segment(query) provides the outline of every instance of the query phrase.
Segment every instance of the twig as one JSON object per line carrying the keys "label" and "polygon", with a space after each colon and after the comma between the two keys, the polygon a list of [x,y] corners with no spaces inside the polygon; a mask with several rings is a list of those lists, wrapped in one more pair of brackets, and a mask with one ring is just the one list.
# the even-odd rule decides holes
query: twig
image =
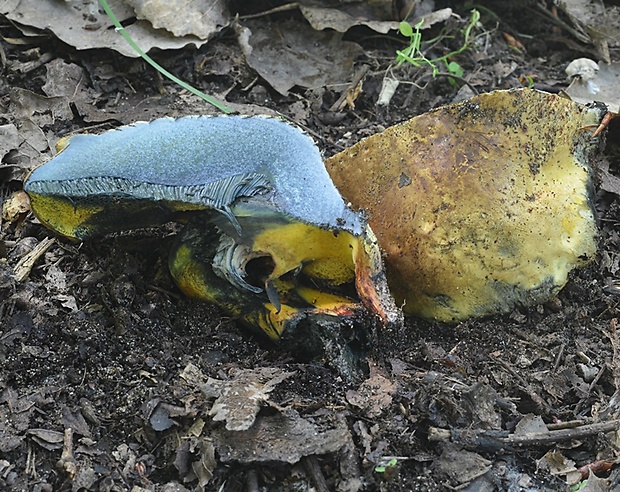
{"label": "twig", "polygon": [[368,65],[362,65],[357,71],[354,76],[352,81],[349,85],[346,90],[344,90],[338,99],[329,109],[329,111],[334,112],[342,110],[347,102],[348,102],[351,94],[354,93],[358,86],[362,81],[368,72],[370,68]]}
{"label": "twig", "polygon": [[583,438],[597,435],[601,433],[613,432],[620,428],[620,420],[612,420],[612,421],[589,424],[574,428],[551,430],[544,432],[527,433],[523,435],[512,435],[497,439],[501,442],[514,446],[520,447],[549,445],[567,441],[583,439]]}
{"label": "twig", "polygon": [[75,458],[73,454],[73,428],[66,428],[64,432],[63,445],[63,449],[60,460],[56,463],[58,468],[66,472],[70,479],[73,480],[77,473],[77,467]]}
{"label": "twig", "polygon": [[18,262],[14,269],[16,282],[23,282],[29,275],[35,263],[38,259],[41,256],[54,244],[55,240],[54,238],[45,238],[31,251],[22,258]]}
{"label": "twig", "polygon": [[450,440],[463,446],[468,449],[475,449],[484,448],[487,452],[493,448],[499,449],[501,446],[504,450],[506,446],[519,448],[547,446],[563,442],[578,440],[604,433],[617,431],[620,427],[620,420],[609,420],[611,421],[581,425],[577,427],[554,429],[545,431],[520,434],[511,434],[507,435],[500,431],[452,430],[430,427],[428,431],[429,441],[438,442]]}
{"label": "twig", "polygon": [[560,18],[548,12],[546,8],[542,6],[537,4],[534,8],[535,11],[544,16],[549,20],[562,28],[584,43],[591,43],[591,39],[586,34],[579,31],[560,19]]}
{"label": "twig", "polygon": [[328,486],[323,474],[316,455],[312,455],[304,458],[304,463],[306,470],[310,476],[317,492],[329,492],[330,488]]}
{"label": "twig", "polygon": [[251,19],[266,16],[275,13],[298,9],[300,6],[300,2],[294,2],[286,4],[268,10],[253,14],[243,15],[245,16],[239,16],[239,19],[245,20],[246,19]]}

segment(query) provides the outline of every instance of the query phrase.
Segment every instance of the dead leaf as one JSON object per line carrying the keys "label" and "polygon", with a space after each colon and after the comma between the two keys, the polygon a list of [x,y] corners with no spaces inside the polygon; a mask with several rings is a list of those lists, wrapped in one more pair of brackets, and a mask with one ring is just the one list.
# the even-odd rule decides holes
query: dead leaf
{"label": "dead leaf", "polygon": [[65,429],[69,428],[73,430],[75,433],[85,437],[92,437],[91,433],[90,428],[88,424],[85,420],[81,412],[78,409],[74,414],[67,406],[63,405],[61,409],[62,411],[62,424]]}
{"label": "dead leaf", "polygon": [[609,161],[605,159],[599,162],[597,167],[599,171],[600,183],[601,189],[608,192],[613,194],[620,195],[620,177],[617,176],[611,173],[609,167]]}
{"label": "dead leaf", "polygon": [[538,472],[545,472],[553,476],[566,476],[567,485],[573,485],[579,482],[582,477],[580,473],[575,466],[575,462],[567,458],[558,450],[550,450],[536,462],[536,467]]}
{"label": "dead leaf", "polygon": [[[53,124],[59,120],[71,120],[73,115],[69,105],[69,99],[64,96],[56,96],[48,97],[39,95],[29,90],[16,87],[10,91],[11,107],[17,117],[23,120],[29,120],[37,124],[38,127],[48,126]],[[45,146],[39,145],[34,146],[37,150],[42,151],[48,147],[46,139]]]}
{"label": "dead leaf", "polygon": [[360,51],[360,47],[354,43],[342,40],[342,34],[333,32],[320,32],[313,29],[307,24],[292,20],[287,20],[276,25],[262,21],[248,21],[236,27],[239,42],[246,58],[248,65],[252,68],[280,94],[285,95],[295,86],[311,89],[339,83],[347,83],[352,74],[353,60]]}
{"label": "dead leaf", "polygon": [[157,29],[165,29],[178,37],[189,35],[194,35],[201,39],[207,40],[229,24],[229,16],[226,0],[188,0],[171,2],[167,0],[127,0],[127,3],[133,7],[138,18],[147,20]]}
{"label": "dead leaf", "polygon": [[516,436],[524,436],[529,434],[546,433],[548,432],[548,428],[542,419],[539,415],[531,414],[527,414],[516,424],[514,434]]}
{"label": "dead leaf", "polygon": [[27,433],[33,440],[42,447],[50,451],[62,449],[63,445],[64,437],[64,433],[56,431],[45,429],[29,429]]}
{"label": "dead leaf", "polygon": [[213,476],[213,473],[217,465],[215,457],[215,448],[212,440],[204,438],[199,441],[198,449],[199,459],[193,462],[191,466],[194,473],[198,480],[198,485],[204,489]]}
{"label": "dead leaf", "polygon": [[223,381],[209,378],[202,391],[209,397],[217,397],[209,413],[215,421],[226,421],[226,429],[233,431],[241,431],[249,429],[253,424],[260,409],[268,400],[269,393],[280,383],[295,373],[284,372],[276,368],[261,368],[254,370],[243,370],[236,374],[231,381]]}
{"label": "dead leaf", "polygon": [[187,383],[191,386],[197,387],[206,384],[208,377],[195,365],[189,362],[185,367],[179,376]]}
{"label": "dead leaf", "polygon": [[72,481],[72,492],[76,492],[86,490],[93,490],[93,486],[101,479],[100,474],[98,474],[88,460],[80,460],[80,466],[78,466],[76,475]]}
{"label": "dead leaf", "polygon": [[607,64],[611,62],[609,50],[609,46],[618,46],[620,42],[620,7],[613,5],[605,5],[601,0],[557,0],[556,3],[558,7],[566,13],[572,22],[575,28],[573,34],[583,42],[596,44],[595,45],[599,54]]}
{"label": "dead leaf", "polygon": [[465,484],[487,473],[491,468],[491,462],[476,453],[456,448],[452,444],[447,444],[440,457],[436,462],[437,469],[447,475],[458,484]]}
{"label": "dead leaf", "polygon": [[50,97],[57,96],[64,96],[69,98],[69,100],[73,100],[79,92],[85,91],[85,84],[84,69],[78,65],[71,63],[65,63],[61,58],[56,58],[45,65],[47,72],[46,81],[42,88],[46,95]]}
{"label": "dead leaf", "polygon": [[[601,478],[597,476],[594,473],[590,473],[588,478],[584,486],[577,489],[581,492],[606,492],[610,491],[610,480]],[[611,491],[616,489],[615,486]]]}
{"label": "dead leaf", "polygon": [[28,197],[22,190],[14,193],[2,204],[2,218],[4,221],[13,222],[17,221],[21,217],[30,210]]}
{"label": "dead leaf", "polygon": [[45,276],[46,281],[45,286],[48,292],[52,291],[59,291],[61,292],[66,290],[66,275],[57,265],[51,264],[48,269]]}
{"label": "dead leaf", "polygon": [[301,5],[299,7],[303,15],[313,28],[317,30],[332,29],[338,32],[344,33],[352,27],[362,25],[380,33],[385,34],[392,30],[398,30],[400,22],[392,20],[378,20],[372,17],[370,11],[366,16],[355,15],[359,12],[348,13],[346,8],[350,8],[350,4],[342,4],[337,8],[330,8]]}
{"label": "dead leaf", "polygon": [[357,391],[351,390],[347,391],[346,395],[347,401],[351,404],[364,410],[365,414],[368,418],[374,418],[378,416],[387,408],[392,404],[392,396],[396,390],[396,384],[380,373],[375,364],[369,361],[370,371],[370,376],[360,386]]}
{"label": "dead leaf", "polygon": [[[30,26],[42,30],[50,30],[61,40],[79,50],[98,48],[109,48],[129,57],[136,57],[140,56],[114,28],[111,21],[96,1],[85,2],[24,0],[0,0],[0,13],[20,25]],[[191,35],[177,37],[163,29],[155,29],[149,21],[139,20],[133,23],[127,22],[136,16],[135,11],[124,0],[109,0],[109,4],[116,16],[125,26],[125,30],[143,51],[148,52],[153,48],[166,49],[178,49],[193,43],[198,48],[208,40]],[[24,30],[24,34],[28,35],[30,30]]]}
{"label": "dead leaf", "polygon": [[16,435],[6,431],[0,430],[0,453],[8,453],[13,450],[19,447],[22,443],[25,437],[23,436]]}
{"label": "dead leaf", "polygon": [[22,119],[17,119],[17,125],[22,142],[19,146],[12,161],[16,168],[24,170],[30,169],[41,162],[43,153],[48,151],[50,147],[47,137],[39,125],[27,117]]}
{"label": "dead leaf", "polygon": [[0,125],[0,162],[7,155],[9,151],[17,149],[22,142],[23,142],[23,138],[21,138],[15,125],[13,124],[8,124],[4,125]]}
{"label": "dead leaf", "polygon": [[610,64],[602,63],[598,63],[598,70],[588,80],[584,80],[580,77],[573,77],[570,85],[565,91],[573,100],[579,103],[585,104],[597,101],[605,103],[609,111],[616,113],[620,113],[620,94],[617,89],[620,85],[620,62],[614,62]]}
{"label": "dead leaf", "polygon": [[314,417],[310,420],[302,418],[294,410],[287,410],[283,413],[259,418],[251,429],[243,431],[232,431],[221,429],[214,431],[213,436],[215,447],[222,462],[238,461],[242,463],[265,462],[273,461],[293,464],[299,461],[303,456],[318,455],[336,452],[349,442],[350,436],[346,422],[341,415],[328,414]]}
{"label": "dead leaf", "polygon": [[501,416],[496,407],[496,403],[498,399],[497,392],[490,385],[478,382],[462,392],[463,404],[463,409],[467,411],[475,425],[485,429],[500,429],[502,420]]}
{"label": "dead leaf", "polygon": [[78,311],[77,301],[75,297],[71,295],[65,294],[55,294],[52,298],[60,303],[61,306],[73,312]]}
{"label": "dead leaf", "polygon": [[149,420],[151,425],[154,430],[160,432],[168,429],[178,423],[172,419],[178,417],[185,417],[189,413],[187,408],[171,404],[161,400],[158,396],[148,401],[143,407],[144,417]]}

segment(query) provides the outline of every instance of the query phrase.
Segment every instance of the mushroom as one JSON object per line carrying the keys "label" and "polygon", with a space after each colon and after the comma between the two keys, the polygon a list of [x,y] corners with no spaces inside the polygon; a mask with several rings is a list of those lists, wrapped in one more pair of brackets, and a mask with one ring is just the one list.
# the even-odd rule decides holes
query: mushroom
{"label": "mushroom", "polygon": [[32,210],[42,223],[65,236],[81,240],[111,232],[159,225],[172,220],[190,221],[172,248],[169,264],[173,278],[184,293],[216,303],[246,323],[260,328],[275,340],[308,318],[366,319],[371,311],[383,323],[397,323],[400,318],[386,287],[380,251],[373,234],[362,215],[348,209],[326,171],[319,152],[311,138],[297,128],[276,118],[230,116],[218,117],[196,116],[177,119],[167,118],[127,126],[98,135],[77,135],[61,143],[61,151],[52,159],[32,172],[23,186],[30,198]]}
{"label": "mushroom", "polygon": [[326,161],[327,168],[340,193],[356,207],[367,211],[370,224],[384,252],[389,286],[405,313],[443,321],[459,321],[469,317],[508,312],[519,305],[527,306],[546,301],[564,286],[571,269],[584,264],[595,255],[597,243],[597,229],[593,210],[590,159],[599,139],[592,136],[606,111],[603,104],[584,106],[558,96],[527,89],[488,93],[428,112],[363,140]]}

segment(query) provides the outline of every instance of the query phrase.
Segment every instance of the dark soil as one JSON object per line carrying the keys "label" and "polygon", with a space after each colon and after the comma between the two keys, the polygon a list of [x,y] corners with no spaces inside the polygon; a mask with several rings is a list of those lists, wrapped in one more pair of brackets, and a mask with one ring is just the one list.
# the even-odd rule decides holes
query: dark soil
{"label": "dark soil", "polygon": [[[167,271],[167,251],[177,227],[136,231],[78,245],[54,236],[28,213],[2,224],[0,235],[0,490],[49,491],[198,490],[201,476],[205,490],[239,491],[270,490],[565,490],[567,473],[554,473],[539,459],[554,450],[558,468],[595,466],[602,490],[611,490],[620,480],[617,458],[620,377],[619,290],[613,285],[618,268],[619,196],[597,188],[596,201],[601,226],[600,249],[597,260],[573,274],[567,286],[548,304],[452,326],[410,318],[399,332],[382,333],[369,355],[371,369],[366,382],[345,380],[330,363],[319,358],[308,362],[237,325],[215,307],[183,298]],[[431,78],[412,68],[399,67],[398,76],[424,87],[402,85],[387,109],[375,106],[383,74],[400,46],[395,38],[356,28],[346,36],[364,47],[357,63],[371,66],[354,108],[328,111],[340,94],[330,89],[307,91],[298,88],[286,98],[275,93],[242,64],[229,74],[204,76],[194,68],[216,56],[242,60],[235,38],[228,31],[199,49],[154,56],[171,71],[210,94],[224,94],[231,103],[260,104],[295,119],[298,107],[311,108],[302,122],[328,156],[388,126],[452,101],[460,88],[445,77]],[[26,72],[11,68],[48,55],[86,68],[88,89],[96,89],[99,119],[73,105],[73,118],[55,119],[43,129],[49,142],[69,132],[97,125],[104,128],[134,121],[137,107],[145,108],[142,120],[162,115],[161,106],[174,116],[207,110],[173,83],[162,80],[143,61],[125,59],[108,50],[80,52],[48,36],[23,44],[2,41],[1,124],[11,123],[11,91],[19,87],[41,94],[47,71],[36,63]],[[191,364],[204,376],[226,381],[243,369],[269,368],[294,373],[277,384],[259,417],[270,418],[285,410],[335,429],[342,421],[348,437],[337,452],[307,453],[298,461],[221,459],[222,424],[208,417],[208,398],[181,374]],[[503,8],[512,2],[487,2],[496,17],[483,16],[483,25],[489,30],[484,43],[460,56],[466,80],[480,92],[521,86],[527,75],[543,88],[558,90],[565,85],[564,66],[584,54],[567,33],[557,32],[533,10]],[[17,262],[44,238],[56,238],[25,280],[18,283],[13,274]],[[619,170],[618,126],[612,123],[601,162],[613,173]],[[8,161],[0,168],[4,200],[21,187],[25,172],[9,172]],[[519,421],[547,423],[546,430],[568,429],[565,435],[531,435],[532,427],[515,434]],[[21,31],[0,18],[0,32],[6,40],[22,39]],[[524,51],[509,47],[503,34],[521,35]],[[173,424],[164,430],[153,417],[158,407]],[[209,462],[209,443],[216,442],[215,463]],[[198,420],[205,427],[193,434]]]}

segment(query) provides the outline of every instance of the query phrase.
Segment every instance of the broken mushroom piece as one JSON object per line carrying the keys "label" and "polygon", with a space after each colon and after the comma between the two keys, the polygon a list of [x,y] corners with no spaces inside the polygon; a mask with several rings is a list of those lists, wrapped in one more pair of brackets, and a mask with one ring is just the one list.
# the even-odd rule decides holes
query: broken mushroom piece
{"label": "broken mushroom piece", "polygon": [[607,110],[603,105],[584,106],[555,95],[524,89],[493,92],[428,112],[364,140],[327,160],[326,167],[338,189],[353,205],[368,212],[369,222],[384,252],[389,286],[406,313],[444,321],[462,320],[469,317],[508,312],[516,306],[544,302],[564,287],[569,271],[592,258],[596,251],[597,230],[591,198],[590,159],[598,141],[592,135]]}
{"label": "broken mushroom piece", "polygon": [[30,198],[32,209],[41,222],[64,236],[81,239],[112,232],[159,225],[172,220],[190,220],[172,250],[169,263],[172,276],[185,294],[217,303],[234,316],[277,339],[302,320],[315,317],[369,318],[368,309],[384,323],[397,322],[399,316],[386,287],[380,252],[373,234],[362,215],[349,210],[327,174],[319,152],[311,138],[293,126],[275,118],[227,116],[223,117],[196,116],[177,119],[166,118],[127,126],[98,135],[78,135],[71,138],[57,156],[31,173],[24,186]]}

